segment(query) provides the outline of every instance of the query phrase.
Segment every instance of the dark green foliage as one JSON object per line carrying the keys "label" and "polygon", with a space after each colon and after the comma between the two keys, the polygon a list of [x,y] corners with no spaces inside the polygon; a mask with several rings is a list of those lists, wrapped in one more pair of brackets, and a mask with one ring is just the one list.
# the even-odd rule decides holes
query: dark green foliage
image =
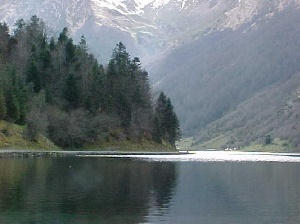
{"label": "dark green foliage", "polygon": [[51,51],[54,51],[56,46],[55,41],[56,40],[52,37],[50,41],[49,48]]}
{"label": "dark green foliage", "polygon": [[265,144],[268,145],[272,144],[272,140],[271,135],[267,135],[266,137],[265,135]]}
{"label": "dark green foliage", "polygon": [[79,46],[81,50],[85,53],[87,53],[88,49],[86,39],[84,35],[82,35],[80,41]]}
{"label": "dark green foliage", "polygon": [[27,89],[26,91],[25,87],[20,84],[18,86],[17,92],[17,96],[19,104],[19,110],[20,114],[19,118],[16,122],[19,124],[23,125],[25,124],[27,108],[26,106],[27,102]]}
{"label": "dark green foliage", "polygon": [[0,120],[3,120],[6,116],[7,110],[6,106],[6,102],[2,88],[0,88]]}
{"label": "dark green foliage", "polygon": [[19,124],[24,124],[25,120],[26,113],[27,95],[27,91],[24,85],[24,83],[21,79],[17,74],[16,69],[13,67],[9,68],[6,68],[6,69],[2,71],[0,69],[0,78],[1,82],[3,85],[3,87],[0,87],[3,95],[4,97],[6,109],[6,114],[5,119],[11,121],[15,122]]}
{"label": "dark green foliage", "polygon": [[19,120],[20,118],[20,106],[17,98],[13,89],[11,88],[6,91],[6,99],[7,113],[6,118],[7,120],[15,122]]}
{"label": "dark green foliage", "polygon": [[17,36],[21,34],[24,30],[26,26],[26,24],[24,20],[22,19],[18,19],[20,20],[17,20],[14,26],[15,26],[14,35]]}
{"label": "dark green foliage", "polygon": [[58,40],[60,44],[61,42],[61,44],[67,41],[68,39],[68,29],[66,26],[60,34]]}
{"label": "dark green foliage", "polygon": [[166,105],[165,124],[167,132],[167,139],[169,143],[175,144],[175,141],[180,137],[179,128],[179,122],[177,117],[173,109],[173,107],[170,99],[168,97]]}
{"label": "dark green foliage", "polygon": [[35,93],[38,93],[41,89],[42,88],[41,83],[40,75],[35,61],[32,60],[30,63],[27,73],[26,77],[26,81],[28,82],[32,82],[33,84],[33,89]]}
{"label": "dark green foliage", "polygon": [[41,52],[40,57],[42,64],[43,69],[47,69],[50,66],[51,62],[51,55],[49,51],[45,49]]}
{"label": "dark green foliage", "polygon": [[66,100],[67,100],[69,104],[72,108],[76,108],[79,104],[79,100],[80,94],[78,85],[78,81],[73,74],[69,74],[69,75],[66,80],[64,88],[64,96]]}
{"label": "dark green foliage", "polygon": [[131,124],[132,114],[132,110],[130,102],[128,101],[124,95],[120,94],[117,98],[116,100],[116,104],[117,112],[121,119],[121,123],[124,128],[129,128],[130,124]]}
{"label": "dark green foliage", "polygon": [[[179,139],[180,135],[179,124],[179,122],[175,113],[173,109],[173,106],[170,99],[166,97],[166,96],[162,91],[157,100],[155,111],[154,126],[153,128],[154,138],[155,141],[160,142],[162,139],[174,145],[175,145],[175,141]],[[158,128],[161,131],[157,132]]]}
{"label": "dark green foliage", "polygon": [[8,26],[5,23],[3,24],[0,23],[0,64],[1,66],[2,62],[6,61],[7,59],[9,48],[8,44],[10,39]]}
{"label": "dark green foliage", "polygon": [[167,100],[166,95],[162,92],[161,92],[157,100],[155,111],[155,116],[158,120],[159,122],[159,126],[161,131],[161,136],[164,137],[166,136],[166,117],[167,113],[166,108]]}
{"label": "dark green foliage", "polygon": [[[126,129],[128,129],[133,126],[136,128],[143,126],[140,134],[143,132],[149,132],[151,128],[147,124],[147,120],[151,120],[152,115],[151,110],[151,96],[148,78],[148,74],[140,68],[139,59],[135,57],[132,61],[126,50],[126,47],[120,42],[113,51],[113,56],[109,63],[107,73],[107,84],[105,106],[108,111],[117,113],[120,117],[122,126]],[[142,122],[146,125],[141,124]]]}
{"label": "dark green foliage", "polygon": [[161,129],[161,125],[158,117],[156,117],[154,118],[153,127],[152,136],[154,141],[158,143],[162,143],[162,136],[163,138],[161,131],[162,133]]}
{"label": "dark green foliage", "polygon": [[167,141],[173,145],[177,137],[178,122],[169,99],[165,99],[164,104],[165,111],[154,119],[151,93],[147,72],[142,69],[139,58],[132,59],[122,43],[117,44],[107,68],[99,64],[92,54],[88,54],[88,48],[84,35],[81,39],[77,46],[68,35],[68,29],[64,28],[57,41],[51,37],[49,42],[45,30],[45,24],[35,16],[27,23],[20,19],[17,23],[14,35],[11,37],[2,23],[0,27],[4,27],[5,35],[0,34],[0,49],[8,49],[10,39],[14,41],[14,51],[5,51],[6,56],[12,60],[0,65],[0,80],[5,83],[4,87],[5,103],[0,104],[0,109],[7,107],[6,119],[26,126],[25,136],[32,141],[36,141],[40,134],[46,135],[59,146],[72,148],[107,140],[111,138],[122,139],[153,139],[158,142]]}
{"label": "dark green foliage", "polygon": [[75,57],[75,46],[73,44],[73,40],[71,39],[70,38],[67,42],[65,49],[66,49],[66,63],[69,64],[73,62]]}

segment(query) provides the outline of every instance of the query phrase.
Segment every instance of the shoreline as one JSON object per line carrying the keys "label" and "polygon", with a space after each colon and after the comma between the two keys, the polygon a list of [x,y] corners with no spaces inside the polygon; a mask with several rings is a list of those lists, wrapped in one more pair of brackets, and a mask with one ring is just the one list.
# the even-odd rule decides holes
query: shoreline
{"label": "shoreline", "polygon": [[184,152],[141,152],[135,151],[137,152],[117,151],[47,151],[25,150],[11,150],[7,149],[9,150],[0,150],[0,159],[3,158],[51,158],[68,157],[89,156],[133,156],[140,155],[144,156],[151,155],[149,156],[158,155],[186,155],[190,153]]}

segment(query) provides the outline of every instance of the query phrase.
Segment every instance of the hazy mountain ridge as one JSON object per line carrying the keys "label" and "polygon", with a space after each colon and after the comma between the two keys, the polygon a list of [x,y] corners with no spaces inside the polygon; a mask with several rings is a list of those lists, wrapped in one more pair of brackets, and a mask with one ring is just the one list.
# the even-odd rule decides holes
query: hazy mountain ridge
{"label": "hazy mountain ridge", "polygon": [[[293,96],[299,91],[300,51],[300,44],[299,40],[300,32],[298,25],[300,21],[299,8],[293,5],[280,10],[270,18],[266,20],[258,19],[254,28],[253,21],[235,30],[227,30],[212,33],[200,39],[176,49],[170,54],[163,58],[152,67],[152,72],[158,75],[159,87],[165,90],[173,98],[185,133],[198,136],[198,143],[205,141],[223,134],[227,134],[232,137],[227,144],[247,144],[252,141],[260,141],[265,135],[272,134],[272,137],[280,137],[294,143],[298,147],[297,133],[299,133],[300,125],[296,120],[299,115],[298,98]],[[287,116],[277,116],[277,112],[290,103],[294,101],[292,112]],[[163,79],[159,78],[162,73]]]}
{"label": "hazy mountain ridge", "polygon": [[[83,29],[87,37],[88,41],[96,42],[95,34],[101,36],[98,42],[102,41],[106,44],[97,43],[98,47],[92,49],[95,54],[106,60],[108,56],[106,51],[112,47],[117,42],[121,40],[132,49],[132,53],[145,57],[170,50],[199,38],[204,34],[215,30],[236,29],[241,25],[251,21],[256,15],[265,14],[269,17],[276,11],[280,10],[292,2],[300,0],[275,0],[271,2],[260,0],[148,0],[144,1],[140,0],[72,0],[68,1],[60,0],[0,0],[0,21],[5,21],[12,26],[17,18],[23,18],[27,19],[35,14],[45,20],[53,30],[60,31],[63,27],[68,26],[72,34],[77,41],[83,33]],[[107,33],[102,33],[104,29]]]}
{"label": "hazy mountain ridge", "polygon": [[[147,60],[147,67],[150,72],[155,88],[164,90],[172,97],[184,131],[187,135],[197,135],[200,142],[223,132],[228,132],[229,128],[234,129],[229,133],[241,144],[257,139],[266,134],[271,133],[275,136],[282,137],[281,132],[275,132],[279,124],[286,129],[285,133],[290,133],[292,143],[296,138],[292,128],[283,117],[275,126],[275,115],[271,114],[272,121],[269,129],[262,128],[258,119],[252,119],[249,133],[254,133],[251,138],[244,132],[245,141],[241,139],[244,135],[234,136],[241,130],[239,125],[233,128],[232,124],[236,124],[253,115],[254,110],[244,110],[240,109],[250,105],[258,107],[262,101],[257,96],[264,96],[267,100],[271,92],[283,97],[292,98],[293,93],[297,92],[297,88],[292,85],[289,94],[281,92],[284,88],[275,89],[277,85],[287,83],[291,80],[299,80],[297,75],[300,70],[300,45],[299,41],[300,31],[297,24],[300,24],[300,0],[178,0],[85,0],[81,1],[41,0],[39,5],[36,0],[15,1],[5,0],[0,0],[0,20],[7,21],[11,26],[17,18],[27,18],[35,13],[49,23],[52,28],[60,30],[64,25],[69,27],[76,41],[82,34],[86,34],[87,40],[93,47],[92,52],[105,61],[110,56],[112,45],[121,40],[126,44],[131,53],[142,57],[143,61]],[[286,101],[277,101],[269,107],[266,105],[256,112],[260,117],[284,106]],[[255,133],[255,122],[261,129]],[[235,119],[232,118],[241,113],[244,113]],[[295,111],[293,117],[299,116]]]}

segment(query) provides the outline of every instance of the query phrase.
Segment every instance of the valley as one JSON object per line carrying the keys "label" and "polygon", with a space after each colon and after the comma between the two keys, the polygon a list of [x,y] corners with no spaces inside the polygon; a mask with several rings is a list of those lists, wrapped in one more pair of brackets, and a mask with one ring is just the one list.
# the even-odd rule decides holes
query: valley
{"label": "valley", "polygon": [[254,0],[157,0],[137,1],[108,0],[60,1],[39,0],[40,4],[33,0],[17,1],[0,0],[0,19],[12,26],[17,18],[28,18],[35,14],[47,22],[49,32],[55,36],[63,27],[68,26],[72,37],[78,42],[83,33],[90,45],[89,49],[104,65],[109,60],[113,46],[120,40],[125,43],[130,54],[140,56],[148,72],[155,93],[164,90],[172,99],[181,124],[184,137],[194,136],[196,146],[222,136],[227,136],[220,147],[233,146],[245,147],[263,143],[266,135],[287,143],[292,150],[298,150],[298,138],[299,126],[297,117],[299,113],[297,96],[299,89],[298,85],[299,75],[299,40],[300,30],[297,25],[300,21],[299,10],[300,0],[276,0],[272,1]]}

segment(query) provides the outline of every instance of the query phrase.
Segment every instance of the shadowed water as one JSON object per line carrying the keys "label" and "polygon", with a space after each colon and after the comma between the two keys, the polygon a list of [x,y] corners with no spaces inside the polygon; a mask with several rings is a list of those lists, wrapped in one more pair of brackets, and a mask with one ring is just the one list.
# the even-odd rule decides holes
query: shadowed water
{"label": "shadowed water", "polygon": [[49,224],[64,223],[68,224],[121,223],[200,223],[206,224],[229,223],[300,223],[300,163],[232,162],[210,162],[148,161],[136,159],[112,158],[61,158],[59,159],[0,159],[0,223]]}

